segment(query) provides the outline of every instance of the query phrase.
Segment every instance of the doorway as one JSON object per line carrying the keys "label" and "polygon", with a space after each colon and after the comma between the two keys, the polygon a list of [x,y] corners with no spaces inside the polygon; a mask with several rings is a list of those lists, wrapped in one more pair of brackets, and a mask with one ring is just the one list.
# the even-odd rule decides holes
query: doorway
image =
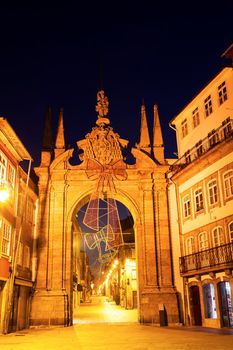
{"label": "doorway", "polygon": [[228,282],[219,282],[218,285],[219,301],[220,309],[221,321],[222,327],[233,327],[232,305],[231,290],[230,283]]}
{"label": "doorway", "polygon": [[201,326],[202,324],[201,307],[200,302],[200,298],[199,287],[195,285],[189,288],[190,294],[190,301],[192,320],[192,324],[197,326]]}

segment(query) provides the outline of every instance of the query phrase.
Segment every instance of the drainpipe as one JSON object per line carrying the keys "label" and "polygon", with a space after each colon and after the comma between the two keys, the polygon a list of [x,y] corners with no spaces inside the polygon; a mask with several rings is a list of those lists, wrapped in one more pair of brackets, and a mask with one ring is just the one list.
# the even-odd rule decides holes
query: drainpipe
{"label": "drainpipe", "polygon": [[34,283],[36,279],[37,263],[37,233],[38,215],[38,207],[39,209],[38,200],[39,202],[38,198],[36,202],[35,219],[35,223],[33,233],[33,244],[32,261],[32,282]]}

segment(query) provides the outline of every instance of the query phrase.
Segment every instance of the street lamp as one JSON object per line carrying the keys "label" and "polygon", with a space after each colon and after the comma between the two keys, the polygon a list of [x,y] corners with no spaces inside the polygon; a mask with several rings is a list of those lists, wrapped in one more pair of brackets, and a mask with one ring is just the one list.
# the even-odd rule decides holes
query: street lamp
{"label": "street lamp", "polygon": [[0,183],[0,202],[5,202],[9,199],[10,195],[10,189],[8,184],[6,183],[8,182],[3,181],[1,182]]}

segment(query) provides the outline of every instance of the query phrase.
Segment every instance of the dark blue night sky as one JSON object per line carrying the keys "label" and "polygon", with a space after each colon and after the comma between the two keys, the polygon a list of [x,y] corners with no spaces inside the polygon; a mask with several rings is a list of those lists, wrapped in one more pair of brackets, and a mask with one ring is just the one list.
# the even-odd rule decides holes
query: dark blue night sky
{"label": "dark blue night sky", "polygon": [[33,157],[35,166],[39,164],[44,117],[48,104],[52,107],[54,127],[56,132],[58,114],[60,106],[64,106],[64,119],[66,136],[71,146],[75,147],[76,141],[84,138],[94,125],[97,116],[95,110],[97,91],[103,87],[109,99],[110,106],[109,117],[113,128],[122,138],[130,140],[130,145],[134,146],[138,140],[140,123],[140,109],[143,98],[145,102],[149,126],[152,130],[153,110],[154,103],[158,103],[167,157],[173,157],[176,151],[175,132],[169,128],[168,123],[176,114],[222,67],[225,62],[220,56],[233,41],[233,30],[232,21],[233,5],[230,1],[215,5],[211,2],[188,2],[186,7],[176,2],[171,6],[168,2],[154,1],[153,4],[145,2],[141,3],[113,1],[108,3],[100,2],[81,4],[81,2],[64,2],[64,5],[38,7],[34,6],[0,6],[1,22],[0,41],[1,45],[0,62],[1,75],[0,94],[0,114],[8,120]]}

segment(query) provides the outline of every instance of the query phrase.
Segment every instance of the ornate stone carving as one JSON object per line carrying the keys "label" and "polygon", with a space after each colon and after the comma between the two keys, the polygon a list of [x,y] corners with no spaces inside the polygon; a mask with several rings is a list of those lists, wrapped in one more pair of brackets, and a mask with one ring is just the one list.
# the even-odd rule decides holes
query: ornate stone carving
{"label": "ornate stone carving", "polygon": [[114,179],[121,180],[127,179],[126,166],[123,159],[122,150],[123,146],[120,143],[120,138],[118,134],[113,131],[112,127],[109,126],[109,120],[105,117],[108,112],[108,100],[106,96],[104,96],[104,91],[99,91],[97,95],[97,104],[96,109],[99,113],[98,117],[97,126],[93,128],[91,132],[86,135],[86,142],[79,145],[85,150],[80,159],[86,162],[86,173],[89,179],[97,180],[97,188],[96,190],[100,195],[106,192],[116,192],[115,186],[113,181]]}
{"label": "ornate stone carving", "polygon": [[97,188],[97,192],[104,192],[108,190],[115,193],[115,187],[113,182],[113,178],[120,180],[125,180],[127,176],[126,171],[126,166],[123,160],[123,157],[119,140],[119,135],[113,132],[111,127],[106,127],[101,125],[98,127],[93,128],[92,132],[86,135],[87,142],[86,147],[84,151],[84,159],[87,163],[87,171],[86,169],[87,176],[91,179],[98,179]]}
{"label": "ornate stone carving", "polygon": [[107,96],[104,95],[104,91],[102,90],[97,92],[97,101],[96,110],[98,113],[98,118],[104,117],[107,116],[108,112],[108,108],[109,104]]}
{"label": "ornate stone carving", "polygon": [[105,164],[109,164],[118,160],[123,159],[123,158],[119,141],[119,135],[116,133],[114,133],[111,127],[104,127],[102,124],[101,126],[93,128],[92,132],[86,135],[87,142],[87,146],[84,155],[84,159],[94,159],[103,165]]}

